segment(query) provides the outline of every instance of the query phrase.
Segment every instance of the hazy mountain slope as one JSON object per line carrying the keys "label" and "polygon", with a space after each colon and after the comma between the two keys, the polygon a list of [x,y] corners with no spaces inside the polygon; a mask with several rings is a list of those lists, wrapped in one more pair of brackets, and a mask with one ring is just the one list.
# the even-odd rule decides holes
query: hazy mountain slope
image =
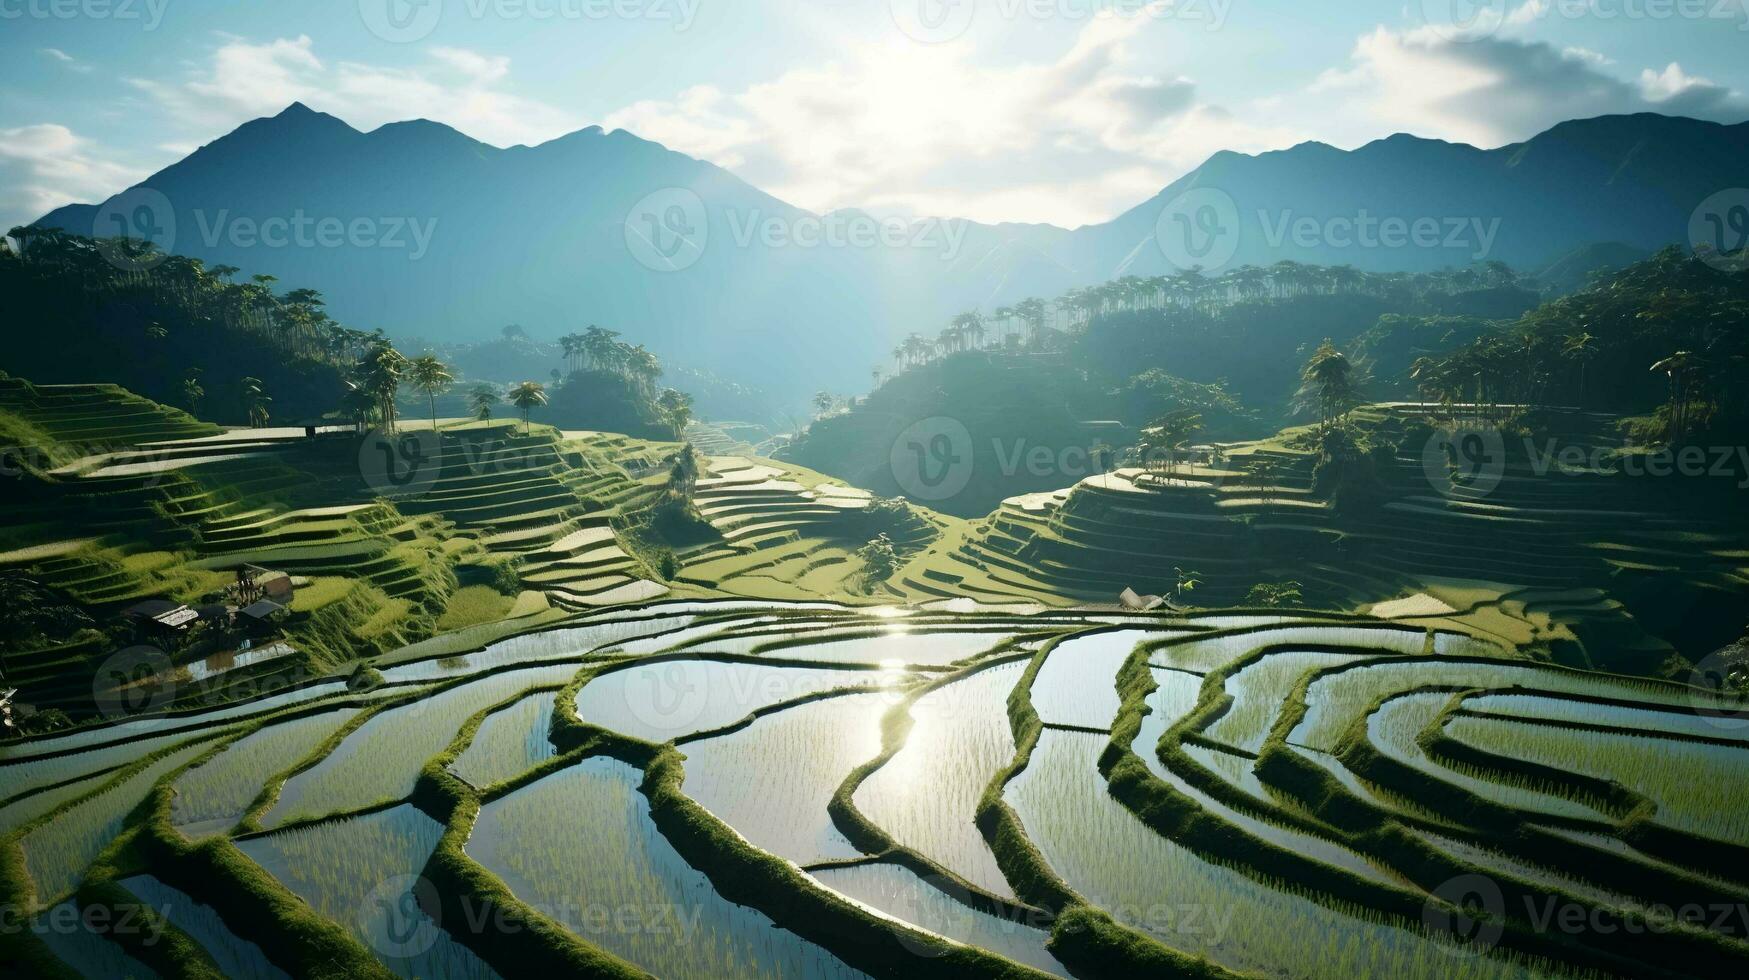
{"label": "hazy mountain slope", "polygon": [[[1646,114],[1567,122],[1521,144],[1490,150],[1399,135],[1348,152],[1315,142],[1255,156],[1224,152],[1114,221],[1070,231],[1041,225],[929,223],[901,244],[800,244],[816,219],[718,168],[630,135],[590,128],[535,147],[493,148],[433,122],[414,121],[363,132],[297,104],[273,118],[252,121],[144,182],[170,199],[176,214],[175,251],[321,288],[339,319],[432,339],[475,339],[510,321],[548,338],[595,322],[618,329],[669,359],[794,394],[822,387],[858,388],[897,335],[925,330],[963,308],[993,306],[1114,278],[1173,271],[1154,234],[1163,209],[1188,189],[1215,188],[1231,196],[1240,222],[1231,265],[1293,260],[1416,272],[1491,258],[1532,270],[1599,241],[1645,250],[1684,239],[1695,204],[1720,189],[1749,185],[1749,123],[1731,126]],[[371,219],[379,230],[401,229],[402,247],[273,247],[239,241],[233,233],[249,221],[305,218]],[[1441,231],[1435,247],[1376,247],[1293,235],[1297,219],[1359,218],[1435,219]],[[695,262],[678,271],[656,272],[647,249],[627,246],[627,225],[695,223],[672,205],[701,201],[702,247]],[[51,213],[39,223],[92,234],[99,208],[75,204]],[[423,249],[404,223],[430,232]],[[848,227],[854,212],[831,218]]]}

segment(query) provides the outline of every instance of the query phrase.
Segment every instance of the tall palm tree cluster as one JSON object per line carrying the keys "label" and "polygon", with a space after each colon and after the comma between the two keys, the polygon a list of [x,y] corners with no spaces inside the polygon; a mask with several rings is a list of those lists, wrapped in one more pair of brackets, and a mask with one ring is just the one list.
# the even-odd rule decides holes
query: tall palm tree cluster
{"label": "tall palm tree cluster", "polygon": [[1197,268],[1152,277],[1127,276],[1095,286],[1072,289],[1053,299],[1031,298],[995,309],[988,318],[973,310],[955,316],[933,340],[913,332],[891,350],[895,364],[907,369],[959,351],[986,349],[1049,349],[1052,336],[1083,334],[1100,316],[1170,310],[1209,312],[1242,303],[1320,295],[1365,295],[1415,304],[1431,297],[1481,289],[1522,286],[1519,276],[1501,262],[1429,273],[1372,273],[1345,266],[1323,267],[1286,260],[1267,267],[1245,265],[1211,277]]}
{"label": "tall palm tree cluster", "polygon": [[619,340],[619,332],[591,325],[581,334],[569,334],[559,338],[568,373],[590,370],[603,371],[617,375],[626,380],[647,399],[653,397],[656,380],[663,372],[660,360],[641,344],[633,345]]}
{"label": "tall palm tree cluster", "polygon": [[1414,362],[1409,374],[1422,402],[1499,418],[1547,404],[1630,414],[1655,410],[1660,437],[1679,444],[1706,427],[1749,425],[1749,394],[1744,384],[1749,353],[1749,271],[1723,271],[1672,247],[1585,290],[1549,303],[1455,350],[1425,355]]}
{"label": "tall palm tree cluster", "polygon": [[[7,254],[37,271],[79,284],[84,291],[95,294],[146,293],[165,305],[190,310],[197,329],[219,329],[246,336],[285,355],[341,363],[358,358],[372,335],[346,327],[328,316],[320,292],[302,287],[278,294],[274,275],[256,275],[243,282],[232,281],[240,269],[227,265],[206,266],[200,259],[157,253],[153,244],[134,239],[95,240],[55,229],[17,227],[8,232],[19,248]],[[118,263],[118,250],[127,253]]]}

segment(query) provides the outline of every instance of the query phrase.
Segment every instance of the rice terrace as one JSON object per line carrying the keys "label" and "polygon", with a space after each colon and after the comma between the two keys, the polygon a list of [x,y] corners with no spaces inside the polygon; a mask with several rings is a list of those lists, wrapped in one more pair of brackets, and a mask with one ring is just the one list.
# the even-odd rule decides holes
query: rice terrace
{"label": "rice terrace", "polygon": [[1727,977],[1749,972],[1749,103],[1741,33],[1708,19],[1621,21],[1537,3],[1409,5],[919,3],[519,5],[316,3],[243,10],[186,0],[145,10],[21,7],[0,36],[0,323],[0,978],[1036,977]]}

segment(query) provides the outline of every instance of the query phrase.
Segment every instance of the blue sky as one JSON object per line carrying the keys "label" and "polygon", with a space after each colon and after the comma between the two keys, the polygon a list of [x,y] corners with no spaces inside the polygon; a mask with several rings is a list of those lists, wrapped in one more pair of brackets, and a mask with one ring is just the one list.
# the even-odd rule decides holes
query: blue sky
{"label": "blue sky", "polygon": [[1256,153],[1314,138],[1347,148],[1400,131],[1491,146],[1522,139],[1564,118],[1649,109],[1733,122],[1749,118],[1749,0],[1343,0],[689,0],[0,0],[0,229],[28,220],[63,202],[100,200],[246,121],[299,100],[366,130],[402,118],[433,118],[493,144],[536,143],[591,124],[625,129],[721,165],[801,207],[1076,224],[1101,221],[1146,198],[1220,148]]}

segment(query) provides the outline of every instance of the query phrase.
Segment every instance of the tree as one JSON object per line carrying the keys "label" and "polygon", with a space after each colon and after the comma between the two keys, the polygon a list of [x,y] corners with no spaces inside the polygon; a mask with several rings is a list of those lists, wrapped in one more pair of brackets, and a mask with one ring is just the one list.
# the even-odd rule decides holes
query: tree
{"label": "tree", "polygon": [[413,386],[427,394],[433,433],[439,430],[435,410],[435,395],[449,387],[455,380],[447,366],[434,355],[426,354],[410,362],[407,371],[408,379]]}
{"label": "tree", "polygon": [[691,502],[700,472],[700,467],[697,452],[691,444],[687,442],[675,456],[675,460],[670,470],[669,490],[681,499]]}
{"label": "tree", "polygon": [[1143,428],[1141,447],[1144,454],[1144,461],[1150,469],[1155,459],[1163,460],[1169,473],[1175,469],[1178,453],[1193,440],[1202,428],[1202,415],[1190,409],[1178,409],[1156,419]]}
{"label": "tree", "polygon": [[0,571],[0,681],[11,677],[5,657],[6,650],[21,649],[30,641],[52,629],[65,633],[90,624],[90,620],[79,610],[61,599],[38,581],[17,570]]}
{"label": "tree", "polygon": [[469,403],[475,418],[483,422],[491,421],[493,407],[501,402],[498,391],[491,385],[479,384],[472,389],[469,396]]}
{"label": "tree", "polygon": [[1270,502],[1276,491],[1275,481],[1280,468],[1279,462],[1272,456],[1255,453],[1246,459],[1245,468],[1247,478],[1255,484],[1264,503]]}
{"label": "tree", "polygon": [[1176,581],[1172,596],[1173,603],[1179,604],[1186,595],[1202,585],[1201,573],[1193,570],[1186,570],[1180,567],[1174,567]]}
{"label": "tree", "polygon": [[372,395],[376,402],[377,415],[386,431],[394,432],[397,418],[396,392],[410,362],[379,333],[372,340],[358,369],[359,385]]}
{"label": "tree", "polygon": [[823,418],[830,413],[836,403],[836,398],[824,389],[815,393],[811,403],[814,410],[816,419]]}
{"label": "tree", "polygon": [[900,561],[896,546],[886,533],[882,532],[857,550],[856,557],[863,562],[865,582],[871,586],[890,577],[897,569]]}
{"label": "tree", "polygon": [[1578,405],[1583,409],[1585,402],[1588,363],[1597,356],[1598,350],[1595,344],[1596,339],[1590,332],[1582,331],[1563,338],[1562,355],[1565,359],[1577,362],[1579,373],[1578,396]]}
{"label": "tree", "polygon": [[693,418],[693,401],[692,396],[669,387],[663,391],[656,401],[656,407],[663,420],[674,433],[676,438],[683,438],[685,431]]}
{"label": "tree", "polygon": [[1682,350],[1676,352],[1652,365],[1650,371],[1664,374],[1668,377],[1669,391],[1667,408],[1668,422],[1667,439],[1672,446],[1685,441],[1690,406],[1692,399],[1692,381],[1700,362],[1691,351]]}
{"label": "tree", "polygon": [[269,406],[273,400],[265,393],[261,379],[253,377],[243,377],[240,382],[241,401],[251,426],[257,428],[265,428],[269,420]]}
{"label": "tree", "polygon": [[548,404],[548,397],[544,386],[537,382],[523,381],[512,387],[508,399],[520,412],[525,424],[525,436],[530,432],[530,420],[533,409]]}
{"label": "tree", "polygon": [[1327,338],[1317,349],[1301,371],[1302,385],[1297,397],[1302,406],[1316,406],[1321,428],[1328,429],[1347,415],[1360,402],[1352,362]]}
{"label": "tree", "polygon": [[182,388],[184,401],[191,415],[198,415],[206,393],[199,380],[202,373],[201,368],[189,368],[184,377]]}
{"label": "tree", "polygon": [[1277,583],[1261,583],[1254,585],[1241,602],[1242,606],[1277,608],[1299,606],[1303,600],[1301,582],[1288,580]]}

